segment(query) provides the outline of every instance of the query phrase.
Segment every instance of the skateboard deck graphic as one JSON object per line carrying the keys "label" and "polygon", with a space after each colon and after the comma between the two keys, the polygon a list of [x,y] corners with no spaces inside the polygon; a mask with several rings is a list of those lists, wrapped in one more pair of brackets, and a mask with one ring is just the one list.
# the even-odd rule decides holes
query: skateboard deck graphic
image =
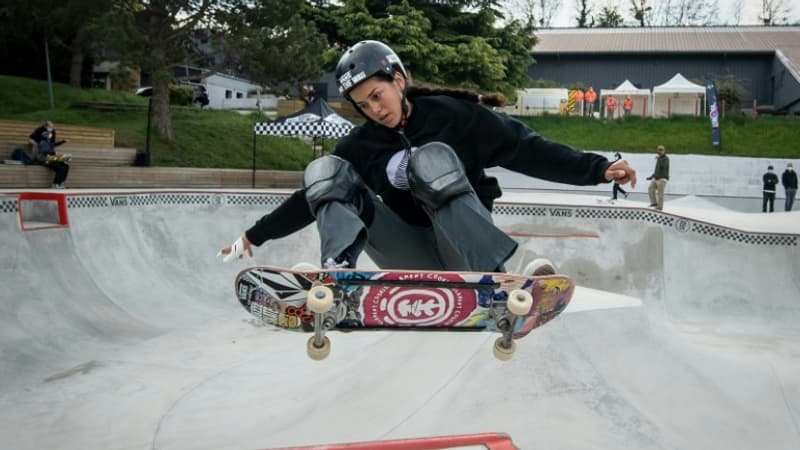
{"label": "skateboard deck graphic", "polygon": [[326,329],[347,330],[370,329],[413,329],[501,331],[502,322],[497,320],[506,310],[505,304],[516,289],[530,293],[532,304],[529,311],[514,321],[512,338],[517,340],[557,316],[568,304],[574,291],[574,283],[569,277],[561,275],[531,277],[499,273],[453,272],[438,271],[326,270],[297,271],[278,267],[260,266],[246,269],[237,276],[235,286],[237,296],[242,306],[252,315],[267,324],[298,332],[315,332],[314,315],[306,303],[311,289],[315,286],[323,285],[329,288],[333,298],[332,305],[326,315]]}

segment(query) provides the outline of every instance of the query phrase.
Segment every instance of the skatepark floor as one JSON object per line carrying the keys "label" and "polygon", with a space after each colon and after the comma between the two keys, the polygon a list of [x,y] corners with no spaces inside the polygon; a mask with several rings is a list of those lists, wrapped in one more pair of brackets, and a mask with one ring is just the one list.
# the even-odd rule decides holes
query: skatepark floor
{"label": "skatepark floor", "polygon": [[[332,353],[324,362],[310,361],[304,352],[308,335],[283,331],[256,322],[240,307],[232,289],[235,275],[246,266],[260,264],[290,266],[300,261],[317,262],[319,239],[313,226],[257,249],[255,259],[224,264],[215,255],[275,204],[276,194],[228,191],[69,191],[69,227],[21,231],[14,192],[1,192],[0,233],[2,299],[0,312],[0,447],[10,449],[250,449],[492,432],[507,432],[520,449],[798,449],[800,445],[800,261],[797,244],[800,213],[748,214],[704,208],[702,202],[677,201],[659,214],[636,202],[623,200],[611,205],[589,196],[508,193],[502,200],[513,213],[497,215],[497,225],[520,236],[520,249],[508,266],[512,272],[543,252],[581,285],[574,308],[520,341],[514,359],[503,363],[492,358],[493,333],[331,332]],[[757,243],[731,241],[725,233],[743,235]],[[602,218],[583,218],[584,211],[602,211]]]}

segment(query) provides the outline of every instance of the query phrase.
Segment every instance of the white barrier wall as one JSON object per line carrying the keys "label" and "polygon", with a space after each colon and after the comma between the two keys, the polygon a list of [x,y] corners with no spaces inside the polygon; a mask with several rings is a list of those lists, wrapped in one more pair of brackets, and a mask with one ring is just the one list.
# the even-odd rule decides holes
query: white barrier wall
{"label": "white barrier wall", "polygon": [[[687,155],[668,154],[670,161],[670,181],[667,187],[667,194],[679,195],[746,197],[761,197],[762,177],[769,165],[773,166],[779,178],[785,169],[787,162],[792,162],[796,171],[800,163],[800,159],[751,158],[723,156]],[[489,170],[490,175],[498,177],[502,188],[515,188],[592,191],[601,192],[610,192],[610,185],[579,187],[549,182],[532,178],[499,168]],[[637,171],[638,181],[636,192],[646,192],[648,183],[645,179],[653,173],[655,166],[655,148],[652,154],[621,154]],[[778,190],[777,198],[784,199],[784,191],[781,185]],[[614,152],[597,152],[613,160]],[[776,201],[776,211],[781,209]]]}

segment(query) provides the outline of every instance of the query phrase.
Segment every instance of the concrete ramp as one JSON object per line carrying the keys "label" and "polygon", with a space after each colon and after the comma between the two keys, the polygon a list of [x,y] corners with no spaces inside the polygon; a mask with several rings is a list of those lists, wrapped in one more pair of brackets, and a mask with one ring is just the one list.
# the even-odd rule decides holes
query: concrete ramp
{"label": "concrete ramp", "polygon": [[491,357],[494,335],[481,333],[333,333],[331,357],[321,363],[308,360],[304,350],[307,335],[284,332],[257,323],[237,304],[232,281],[241,268],[253,264],[289,265],[317,260],[319,239],[314,226],[258,249],[255,260],[221,264],[215,252],[285,198],[286,191],[212,192],[60,192],[68,210],[68,226],[21,231],[16,193],[0,195],[0,443],[11,449],[242,449],[506,431],[520,448],[583,449],[791,449],[800,448],[800,267],[798,213],[754,215],[677,208],[661,213],[628,201],[611,205],[581,196],[509,195],[496,207],[495,222],[521,243],[508,268],[515,272],[535,257],[548,256],[581,285],[569,312],[521,341],[513,360],[504,364]]}

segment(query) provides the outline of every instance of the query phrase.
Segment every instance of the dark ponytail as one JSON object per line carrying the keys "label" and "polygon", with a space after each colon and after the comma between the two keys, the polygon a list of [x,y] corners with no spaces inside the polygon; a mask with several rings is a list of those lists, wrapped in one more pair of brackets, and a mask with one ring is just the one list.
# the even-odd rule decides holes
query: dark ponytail
{"label": "dark ponytail", "polygon": [[442,88],[432,88],[410,85],[407,91],[408,98],[412,98],[424,96],[443,95],[468,101],[481,104],[486,106],[495,107],[503,106],[505,103],[505,97],[501,94],[495,93],[484,95],[471,91],[462,89]]}

